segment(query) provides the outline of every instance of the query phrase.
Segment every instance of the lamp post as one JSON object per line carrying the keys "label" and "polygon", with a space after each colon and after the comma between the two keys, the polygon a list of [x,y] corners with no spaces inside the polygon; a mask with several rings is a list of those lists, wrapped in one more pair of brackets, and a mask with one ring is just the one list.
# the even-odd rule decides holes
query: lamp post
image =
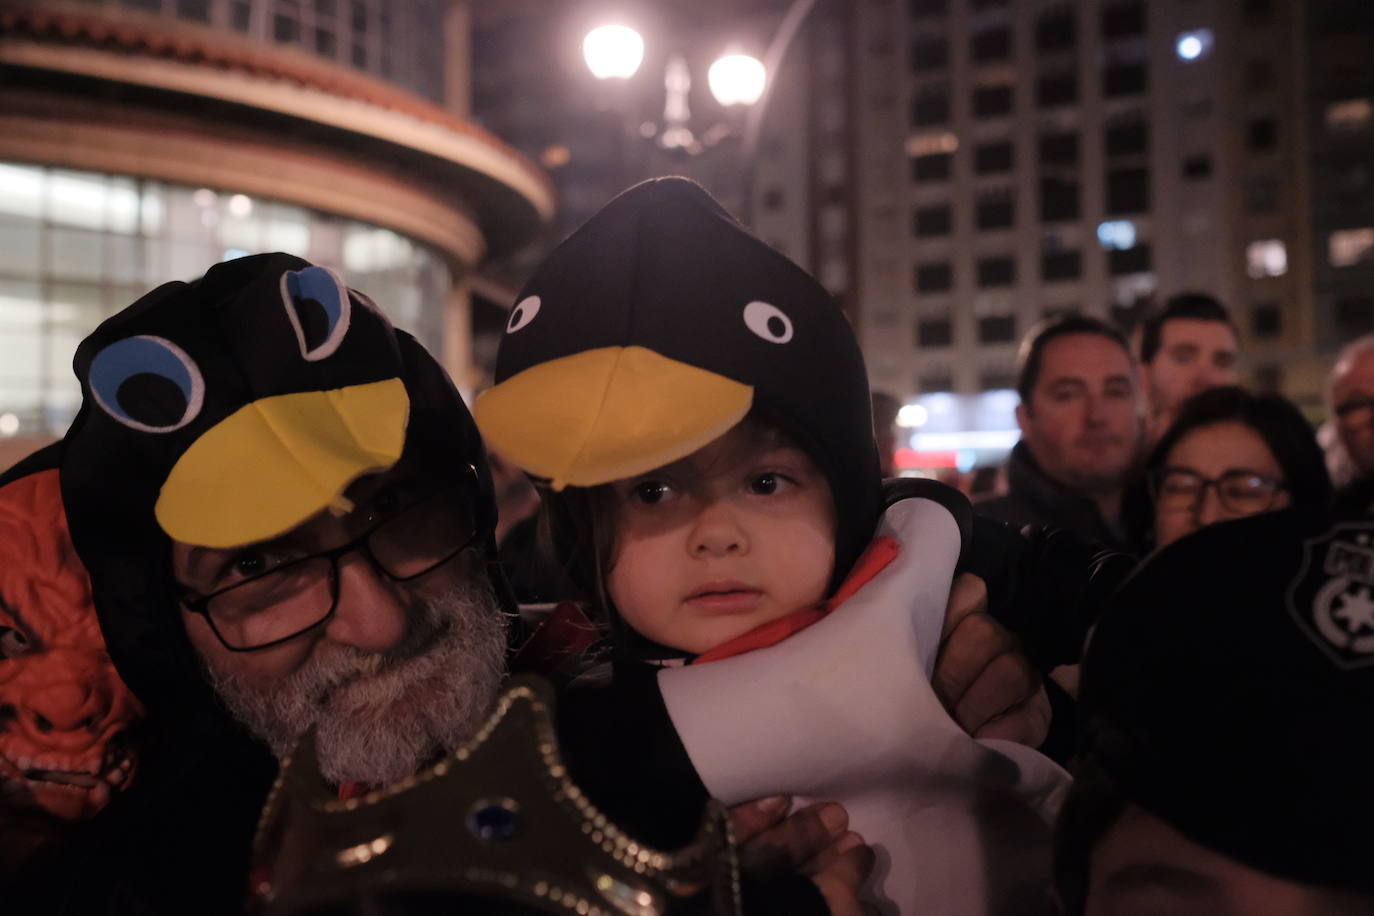
{"label": "lamp post", "polygon": [[[743,139],[743,120],[739,113],[758,102],[765,92],[768,76],[762,62],[752,56],[734,51],[723,53],[707,68],[706,79],[711,96],[724,110],[724,117],[708,120],[704,127],[700,119],[694,119],[691,108],[692,72],[685,55],[675,51],[667,55],[663,71],[663,108],[658,120],[646,120],[633,130],[627,125],[626,133],[651,141],[658,151],[678,158],[678,167],[730,138]],[[588,32],[582,43],[584,61],[594,77],[607,82],[627,82],[637,74],[644,59],[645,41],[637,31],[622,24],[601,25]],[[746,163],[736,163],[734,189],[737,194],[747,188],[743,175]],[[740,204],[747,207],[741,193]]]}
{"label": "lamp post", "polygon": [[[762,61],[744,53],[726,52],[709,66],[706,79],[712,96],[727,112],[727,119],[712,124],[699,132],[693,132],[688,101],[692,75],[682,54],[669,55],[663,74],[665,94],[661,123],[641,125],[640,135],[654,140],[659,148],[689,156],[698,155],[731,135],[737,138],[739,150],[733,183],[739,196],[737,211],[746,226],[752,222],[753,182],[763,118],[773,86],[773,78],[781,69],[786,53],[817,0],[793,0],[767,47]],[[583,41],[584,61],[597,79],[629,81],[638,70],[644,58],[645,39],[631,27],[618,24],[593,28]]]}

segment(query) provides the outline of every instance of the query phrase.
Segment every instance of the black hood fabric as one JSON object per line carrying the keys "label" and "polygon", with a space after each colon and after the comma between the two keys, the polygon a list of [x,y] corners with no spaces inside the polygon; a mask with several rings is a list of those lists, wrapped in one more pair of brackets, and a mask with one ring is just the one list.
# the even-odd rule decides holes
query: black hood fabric
{"label": "black hood fabric", "polygon": [[1106,772],[1124,796],[1201,844],[1269,874],[1309,884],[1374,892],[1374,835],[1369,826],[1374,814],[1374,734],[1366,718],[1374,700],[1374,518],[1339,521],[1297,510],[1286,510],[1207,527],[1170,545],[1148,559],[1122,587],[1097,625],[1083,665],[1079,710],[1086,727],[1082,753]]}
{"label": "black hood fabric", "polygon": [[[172,589],[170,540],[153,511],[173,468],[207,433],[250,404],[299,392],[330,391],[395,378],[403,381],[409,414],[404,421],[404,452],[442,470],[475,465],[479,482],[479,526],[489,532],[484,545],[497,595],[510,607],[505,581],[494,565],[494,501],[480,437],[461,399],[441,367],[411,336],[396,330],[361,293],[346,291],[352,317],[341,333],[324,317],[292,313],[284,275],[321,270],[293,256],[271,253],[218,264],[195,282],[164,284],[105,322],[79,346],[74,365],[85,396],[83,405],[65,440],[62,468],[63,490],[75,544],[90,572],[100,621],[116,668],[153,715],[169,715],[185,723],[219,716],[218,708],[186,638]],[[271,478],[261,462],[249,461],[199,485],[251,493],[261,478]],[[153,358],[111,370],[92,369],[113,362],[102,354],[122,354],[136,337]],[[298,433],[295,443],[311,438],[309,430]],[[333,348],[319,347],[333,333]],[[296,522],[325,507],[321,503]]]}
{"label": "black hood fabric", "polygon": [[[478,399],[475,412],[488,441],[527,471],[544,477],[525,455],[543,458],[544,443],[525,438],[540,434],[528,424],[548,420],[547,437],[591,430],[579,455],[601,446],[596,437],[620,436],[622,477],[645,472],[697,450],[751,410],[780,428],[811,456],[828,480],[838,512],[835,584],[842,580],[872,536],[882,509],[880,464],[873,434],[869,388],[861,352],[849,323],[828,292],[810,275],[748,232],[701,187],[688,179],[671,177],[646,181],[620,194],[567,239],[540,265],[519,295],[498,354],[495,386]],[[612,373],[606,391],[617,387],[620,408],[639,398],[630,410],[602,407],[602,426],[580,426],[578,415],[592,398],[574,396],[560,406],[547,406],[560,392],[526,387],[521,396],[502,402],[504,395],[557,362],[567,364],[590,353],[633,350],[664,357],[663,371],[683,374],[687,389],[718,393],[718,384],[743,397],[715,415],[722,424],[672,441],[674,424],[698,407],[709,412],[710,405],[684,403],[684,390],[654,389],[652,376],[630,379]]]}

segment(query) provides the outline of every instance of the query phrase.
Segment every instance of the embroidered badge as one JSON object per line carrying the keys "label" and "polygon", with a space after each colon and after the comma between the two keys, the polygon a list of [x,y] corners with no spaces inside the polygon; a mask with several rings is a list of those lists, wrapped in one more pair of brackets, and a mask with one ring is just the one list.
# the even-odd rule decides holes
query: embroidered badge
{"label": "embroidered badge", "polygon": [[1337,526],[1323,536],[1305,541],[1303,562],[1287,593],[1288,607],[1302,629],[1342,668],[1354,668],[1374,664],[1374,525],[1367,523],[1350,523]]}

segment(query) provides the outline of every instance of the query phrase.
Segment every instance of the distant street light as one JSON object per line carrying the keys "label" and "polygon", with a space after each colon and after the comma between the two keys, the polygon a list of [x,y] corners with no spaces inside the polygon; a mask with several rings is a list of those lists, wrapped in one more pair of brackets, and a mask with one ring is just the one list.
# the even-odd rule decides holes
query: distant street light
{"label": "distant street light", "polygon": [[644,57],[644,42],[642,36],[634,29],[621,25],[604,25],[591,30],[583,40],[583,54],[587,66],[598,79],[630,79],[637,71]]}
{"label": "distant street light", "polygon": [[752,105],[762,96],[766,82],[766,73],[763,63],[752,56],[741,54],[728,54],[717,59],[708,69],[708,84],[713,95],[722,106]]}

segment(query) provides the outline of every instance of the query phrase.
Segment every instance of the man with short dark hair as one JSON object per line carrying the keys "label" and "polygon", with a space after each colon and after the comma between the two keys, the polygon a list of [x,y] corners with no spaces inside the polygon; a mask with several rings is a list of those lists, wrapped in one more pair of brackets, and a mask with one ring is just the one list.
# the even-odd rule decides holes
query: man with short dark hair
{"label": "man with short dark hair", "polygon": [[1124,340],[1114,328],[1090,316],[1070,315],[1034,329],[1023,341],[1018,360],[1018,391],[1022,400],[1015,413],[1023,436],[1008,459],[1008,495],[979,503],[975,511],[1016,525],[1048,525],[1073,531],[1109,545],[1120,545],[1119,518],[1123,491],[1139,455],[1142,441],[1140,396],[1134,367]]}
{"label": "man with short dark hair", "polygon": [[1200,293],[1183,293],[1169,298],[1162,308],[1145,320],[1139,334],[1139,362],[1149,401],[1149,432],[1151,440],[1157,439],[1172,421],[1179,405],[1189,397],[1209,388],[1235,384],[1238,376],[1238,337],[1228,311],[1216,298]]}

